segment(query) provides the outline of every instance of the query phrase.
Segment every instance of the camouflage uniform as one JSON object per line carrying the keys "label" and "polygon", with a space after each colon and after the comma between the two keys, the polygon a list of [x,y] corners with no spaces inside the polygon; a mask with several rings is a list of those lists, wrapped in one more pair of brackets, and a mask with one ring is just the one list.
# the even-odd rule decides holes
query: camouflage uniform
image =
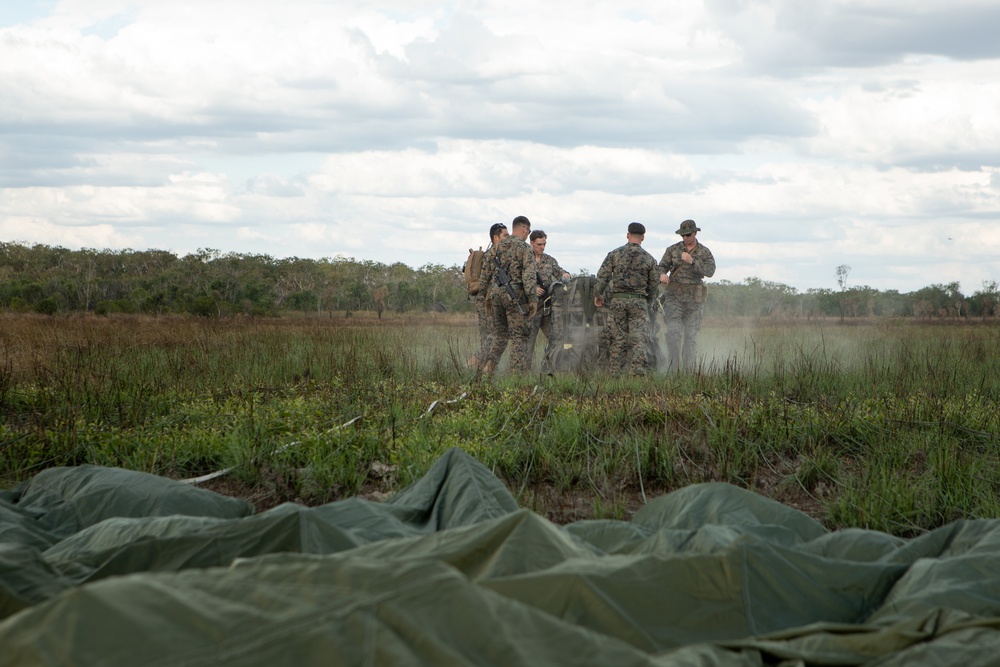
{"label": "camouflage uniform", "polygon": [[[518,302],[529,315],[532,307],[537,306],[537,295],[534,288],[536,282],[534,254],[530,246],[514,234],[504,239],[496,248],[496,256],[501,266],[507,269],[517,300],[512,300],[506,289],[498,286],[495,279],[491,282],[491,307],[494,319],[495,335],[487,361],[489,369],[495,369],[509,341],[511,346],[510,369],[516,372],[527,372],[531,371],[528,344],[530,329],[529,319],[518,310]],[[489,263],[492,272],[495,264],[491,258]]]}
{"label": "camouflage uniform", "polygon": [[554,292],[550,289],[556,281],[563,282],[562,276],[567,273],[552,256],[544,253],[535,261],[535,268],[538,279],[549,292],[544,302],[540,304],[538,312],[530,321],[531,327],[528,342],[529,359],[533,358],[538,330],[542,331],[546,338],[546,346],[542,363],[542,371],[552,371],[551,362],[556,347],[563,339],[563,324],[562,319],[554,316],[553,310],[557,309],[565,290],[558,289]]}
{"label": "camouflage uniform", "polygon": [[628,355],[631,351],[631,373],[645,374],[649,369],[650,323],[650,301],[655,298],[660,274],[655,258],[643,249],[639,244],[630,242],[612,251],[607,255],[598,272],[595,294],[604,295],[610,284],[611,290],[609,307],[610,315],[608,326],[611,330],[610,351],[610,367],[613,372],[623,372]]}
{"label": "camouflage uniform", "polygon": [[493,286],[493,257],[495,256],[496,246],[491,244],[484,253],[476,300],[477,315],[480,341],[480,346],[476,356],[477,361],[481,365],[487,358],[495,336],[495,327],[489,303],[490,290]]}
{"label": "camouflage uniform", "polygon": [[[697,354],[697,337],[701,327],[705,293],[703,278],[715,275],[716,263],[710,250],[699,242],[689,252],[681,241],[667,248],[659,264],[660,271],[671,274],[663,296],[663,307],[669,371],[695,368]],[[694,260],[691,265],[681,259],[682,252],[688,252]],[[683,348],[680,342],[683,336]]]}

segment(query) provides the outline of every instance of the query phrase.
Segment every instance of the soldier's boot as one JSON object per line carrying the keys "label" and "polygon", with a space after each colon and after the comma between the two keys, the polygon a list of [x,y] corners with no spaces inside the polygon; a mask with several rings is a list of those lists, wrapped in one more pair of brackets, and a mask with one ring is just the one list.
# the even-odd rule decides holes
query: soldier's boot
{"label": "soldier's boot", "polygon": [[477,368],[480,364],[479,358],[475,354],[467,359],[467,368],[472,369]]}
{"label": "soldier's boot", "polygon": [[492,360],[488,359],[485,363],[483,363],[480,369],[480,372],[485,375],[489,375],[493,373],[495,369],[495,364]]}

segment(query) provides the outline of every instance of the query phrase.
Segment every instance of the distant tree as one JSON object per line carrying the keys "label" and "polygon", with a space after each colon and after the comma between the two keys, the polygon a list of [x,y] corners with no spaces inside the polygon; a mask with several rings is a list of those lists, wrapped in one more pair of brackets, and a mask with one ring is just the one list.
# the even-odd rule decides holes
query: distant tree
{"label": "distant tree", "polygon": [[[321,314],[324,295],[324,286],[328,283],[327,267],[322,263],[315,260],[293,257],[278,261],[272,277],[272,287],[271,292],[274,297],[275,306],[279,308],[285,307],[306,312],[315,307],[317,315]],[[308,301],[304,300],[304,295],[308,295]]]}
{"label": "distant tree", "polygon": [[851,269],[850,265],[842,264],[837,267],[836,271],[837,281],[841,294],[839,301],[840,309],[840,317],[842,323],[849,308],[850,299],[845,294],[848,284],[848,279]]}
{"label": "distant tree", "polygon": [[181,261],[185,269],[182,273],[182,281],[181,289],[184,295],[185,309],[189,312],[203,316],[208,315],[207,310],[214,308],[216,316],[222,316],[222,309],[219,296],[215,292],[213,288],[214,279],[212,262],[221,256],[220,250],[208,248],[200,248],[197,252],[184,256]]}
{"label": "distant tree", "polygon": [[742,314],[736,310],[739,308],[740,293],[742,286],[724,279],[712,284],[710,291],[710,295],[705,304],[705,312],[711,315],[725,317]]}
{"label": "distant tree", "polygon": [[98,251],[90,248],[82,248],[72,264],[76,274],[76,282],[78,289],[78,304],[85,310],[90,310],[93,305],[97,287],[98,276],[97,269],[97,259]]}
{"label": "distant tree", "polygon": [[381,319],[383,311],[386,305],[386,300],[389,293],[388,286],[383,285],[374,290],[373,297],[375,303],[375,307],[378,319]]}
{"label": "distant tree", "polygon": [[751,303],[755,304],[756,315],[786,314],[795,310],[794,305],[795,288],[773,281],[766,281],[753,277],[744,281],[749,289]]}
{"label": "distant tree", "polygon": [[828,288],[811,288],[806,291],[802,298],[802,309],[807,317],[821,316],[825,317],[837,315],[841,312],[839,296]]}
{"label": "distant tree", "polygon": [[919,318],[929,318],[936,317],[940,318],[961,316],[968,313],[966,300],[959,290],[958,281],[947,284],[933,284],[909,294],[912,316]]}
{"label": "distant tree", "polygon": [[801,310],[801,304],[794,287],[772,281],[766,281],[756,277],[748,277],[741,283],[733,283],[727,280],[721,280],[710,287],[706,310],[713,315],[724,316],[745,316],[756,317],[797,315]]}
{"label": "distant tree", "polygon": [[289,310],[300,311],[305,315],[312,311],[313,307],[316,302],[317,298],[312,290],[306,290],[298,291],[291,293],[283,303]]}
{"label": "distant tree", "polygon": [[837,267],[836,271],[837,283],[841,291],[845,291],[847,289],[848,281],[848,277],[852,269],[849,265],[843,264]]}
{"label": "distant tree", "polygon": [[903,316],[907,311],[907,297],[896,290],[887,290],[883,292],[875,291],[873,298],[875,302],[874,314],[880,316]]}
{"label": "distant tree", "polygon": [[993,280],[984,280],[982,284],[982,289],[974,293],[970,299],[972,314],[979,315],[983,320],[1000,315],[1000,292],[997,281]]}

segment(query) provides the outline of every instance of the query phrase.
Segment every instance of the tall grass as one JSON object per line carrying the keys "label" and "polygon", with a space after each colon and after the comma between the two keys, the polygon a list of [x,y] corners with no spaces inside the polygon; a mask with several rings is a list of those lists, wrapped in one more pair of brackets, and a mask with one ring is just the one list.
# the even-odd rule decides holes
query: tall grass
{"label": "tall grass", "polygon": [[886,321],[860,327],[819,321],[767,327],[707,322],[702,334],[703,363],[697,373],[630,378],[599,373],[480,377],[463,364],[478,344],[473,320],[463,317],[232,320],[140,317],[51,317],[3,316],[0,329],[0,483],[9,487],[48,466],[87,463],[128,467],[184,479],[228,467],[229,492],[247,493],[263,506],[289,500],[314,504],[361,493],[380,497],[420,477],[448,447],[462,447],[496,472],[522,504],[559,520],[589,517],[625,517],[649,498],[694,482],[723,481],[753,489],[809,512],[832,526],[861,526],[909,535],[961,517],[996,516],[1000,442],[1000,332],[995,327],[923,325]]}

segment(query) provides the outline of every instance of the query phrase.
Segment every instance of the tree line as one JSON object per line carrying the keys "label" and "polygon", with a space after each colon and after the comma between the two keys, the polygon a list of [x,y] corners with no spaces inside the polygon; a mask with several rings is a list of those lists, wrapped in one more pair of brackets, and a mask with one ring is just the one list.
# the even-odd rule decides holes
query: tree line
{"label": "tree line", "polygon": [[[393,312],[475,312],[474,302],[466,295],[461,265],[428,264],[415,269],[401,263],[388,264],[340,257],[328,259],[276,258],[263,254],[227,253],[207,248],[181,257],[164,250],[71,250],[63,247],[2,242],[0,246],[0,309],[10,312],[35,312],[53,314],[61,312],[128,313],[187,313],[211,317],[238,315],[273,316],[294,312],[319,316],[358,311]],[[993,318],[1000,315],[1000,293],[996,281],[989,281],[969,296],[963,295],[958,282],[931,285],[909,293],[845,285],[848,267],[840,266],[837,274],[839,289],[809,289],[803,292],[787,285],[751,277],[737,284],[726,280],[711,283],[705,315],[764,317],[829,317],[852,318],[886,316],[925,318]]]}
{"label": "tree line", "polygon": [[839,289],[808,289],[803,292],[783,284],[752,277],[738,284],[723,280],[710,286],[710,294],[705,313],[726,316],[818,317],[859,318],[882,317],[911,317],[919,319],[994,318],[1000,316],[1000,292],[996,281],[986,281],[980,289],[968,296],[961,293],[959,282],[933,284],[911,292],[902,293],[896,290],[880,290],[867,286],[851,287],[843,286]]}
{"label": "tree line", "polygon": [[248,315],[271,316],[294,311],[321,314],[390,308],[398,312],[459,310],[466,307],[465,285],[454,269],[431,263],[415,270],[401,263],[390,264],[339,258],[328,259],[276,258],[264,254],[226,253],[207,248],[181,257],[163,250],[75,250],[38,244],[0,243],[0,307],[9,311],[49,313],[87,311],[99,313],[188,313],[206,316]]}

